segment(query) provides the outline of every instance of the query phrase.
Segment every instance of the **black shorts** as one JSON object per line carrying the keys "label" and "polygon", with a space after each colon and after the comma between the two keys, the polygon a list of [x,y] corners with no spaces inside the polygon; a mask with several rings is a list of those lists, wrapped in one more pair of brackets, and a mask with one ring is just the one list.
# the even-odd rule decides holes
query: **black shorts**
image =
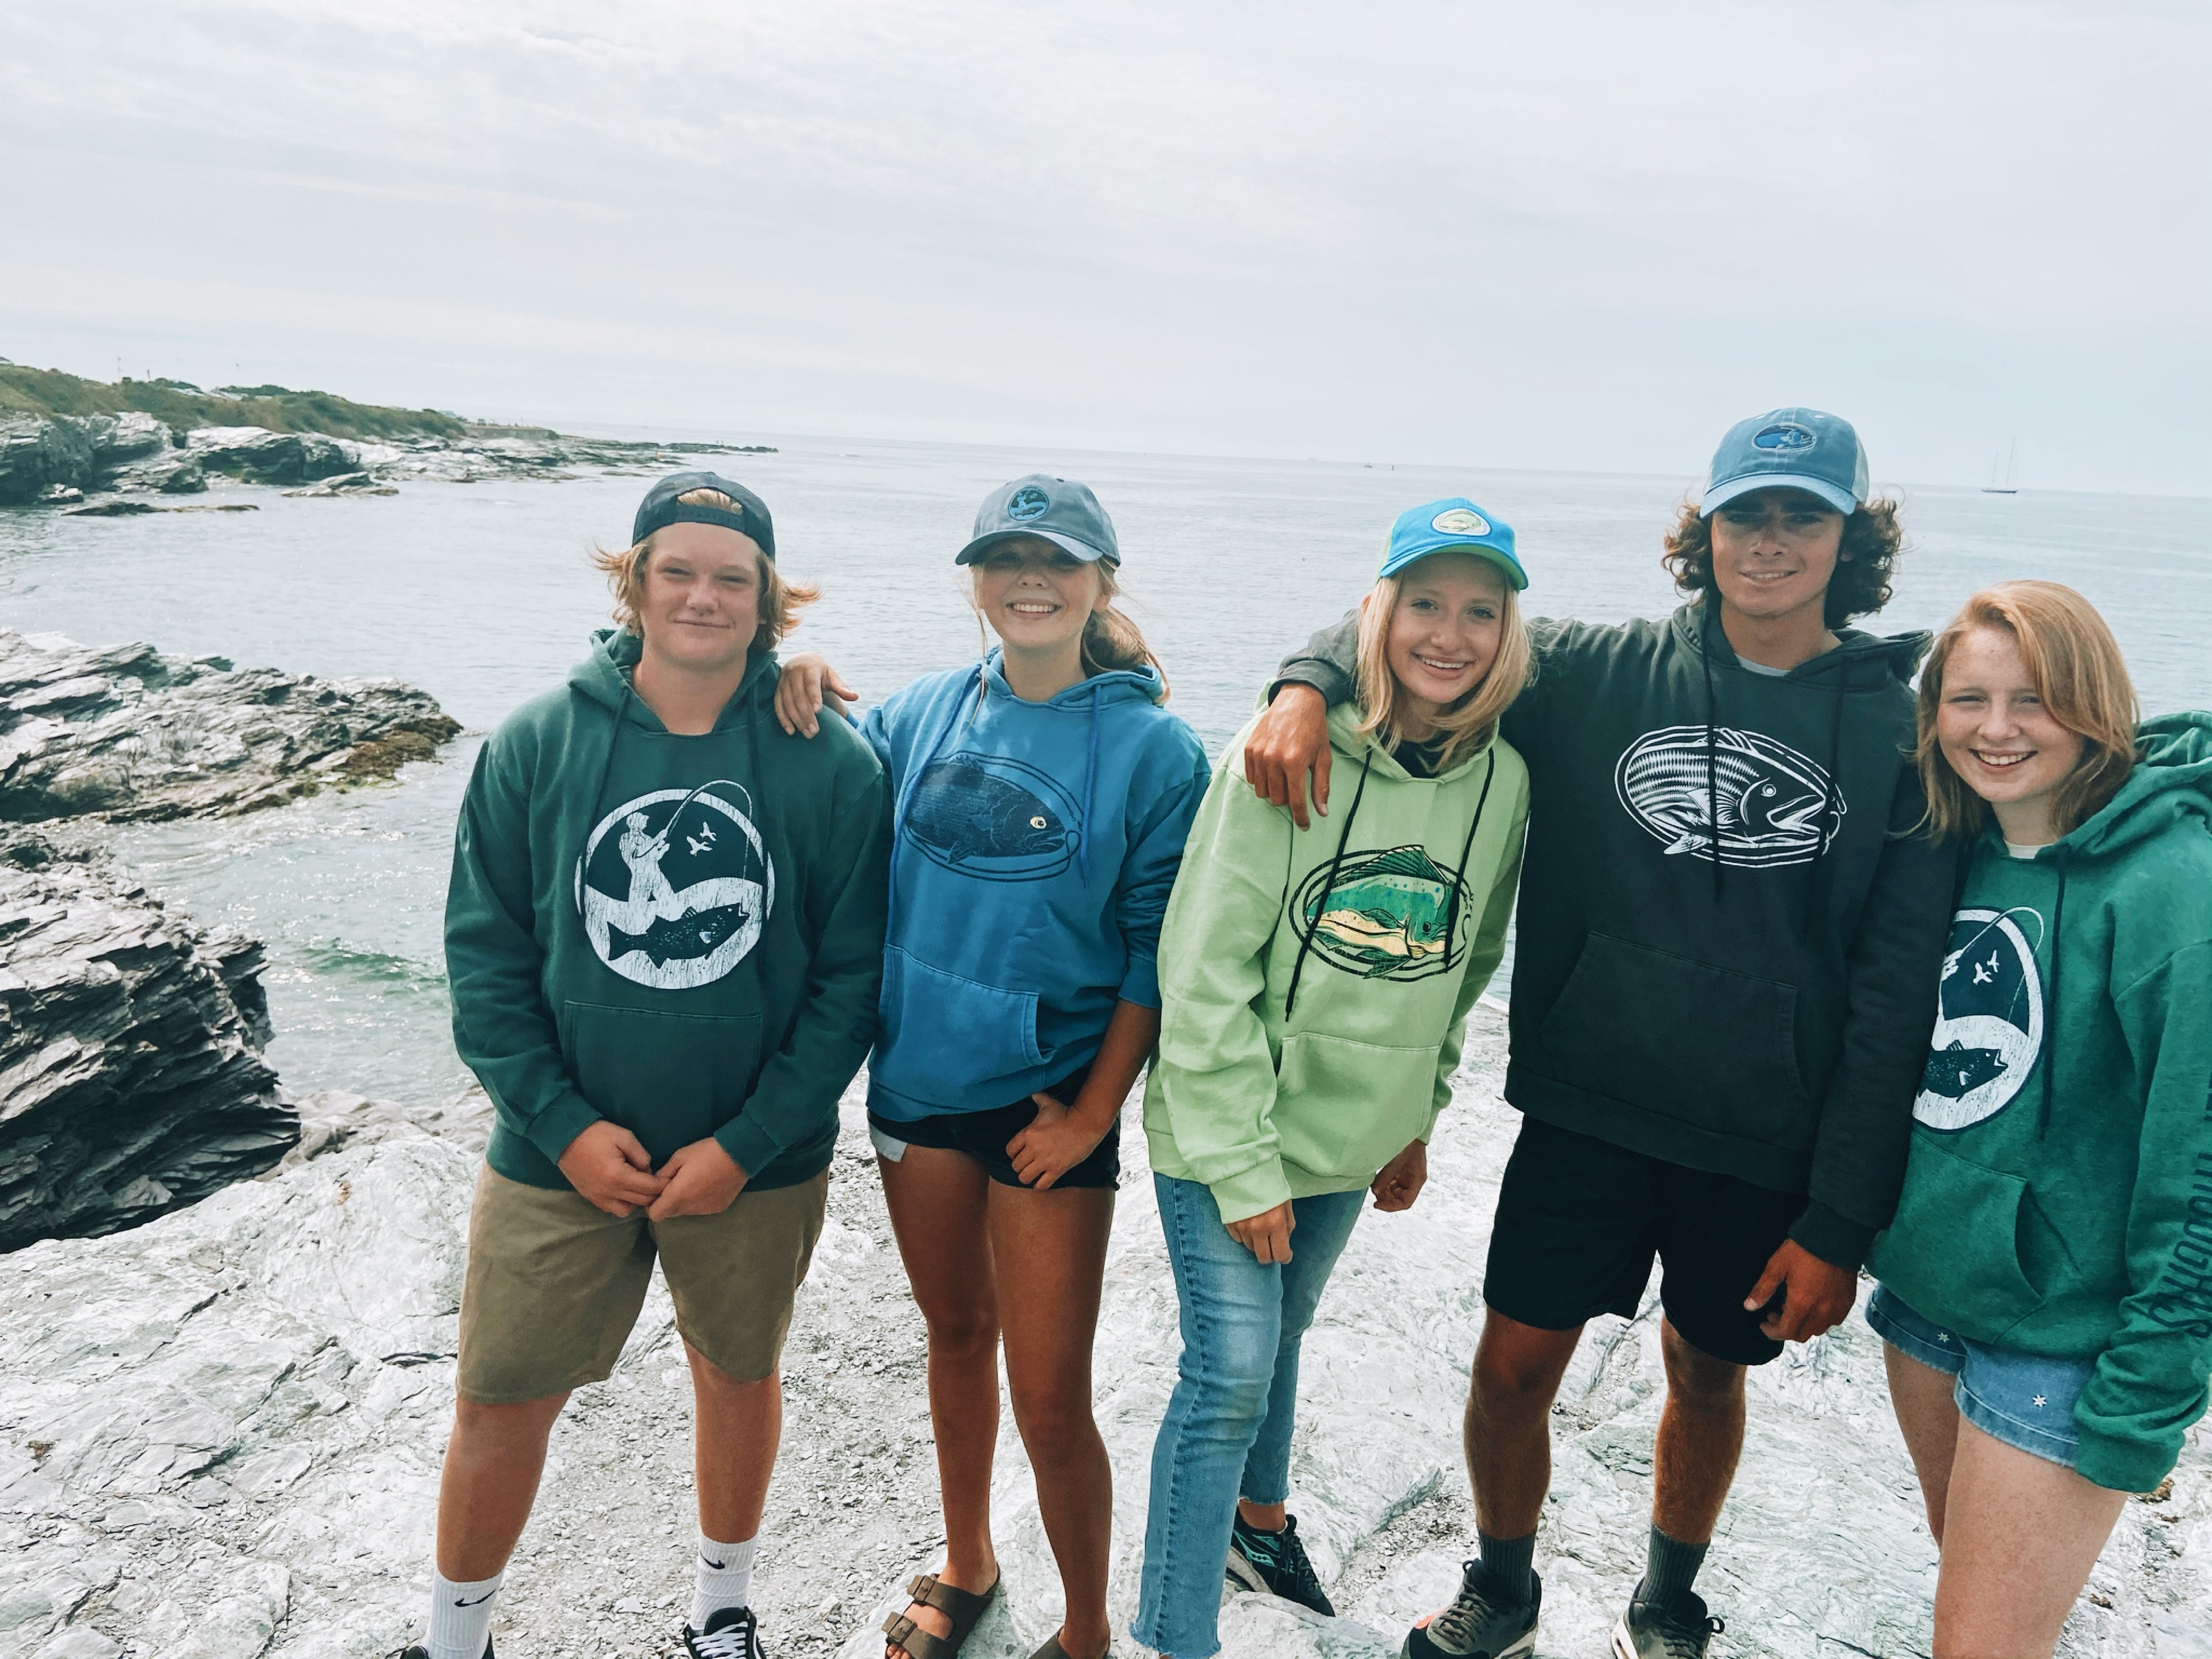
{"label": "black shorts", "polygon": [[[1034,1120],[1039,1108],[1027,1098],[1008,1106],[968,1112],[943,1113],[902,1121],[869,1114],[870,1127],[882,1152],[882,1140],[960,1152],[980,1162],[992,1182],[1012,1187],[1027,1187],[1016,1173],[1006,1145]],[[1119,1115],[1091,1154],[1059,1177],[1050,1190],[1070,1188],[1117,1188],[1121,1174]],[[1041,1091],[1070,1106],[1087,1079],[1091,1067],[1087,1064],[1069,1077]]]}
{"label": "black shorts", "polygon": [[1783,1348],[1759,1328],[1762,1316],[1741,1306],[1808,1200],[1725,1175],[1693,1170],[1526,1117],[1504,1176],[1488,1254],[1484,1293],[1486,1304],[1511,1319],[1547,1331],[1576,1329],[1600,1313],[1635,1316],[1656,1256],[1664,1267],[1660,1296],[1668,1318],[1682,1338],[1709,1356],[1741,1364],[1765,1364]]}

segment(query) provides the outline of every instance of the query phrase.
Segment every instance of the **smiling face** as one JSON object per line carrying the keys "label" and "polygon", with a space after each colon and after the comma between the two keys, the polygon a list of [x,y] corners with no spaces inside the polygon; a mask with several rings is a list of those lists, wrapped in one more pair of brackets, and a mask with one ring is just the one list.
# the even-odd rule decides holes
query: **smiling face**
{"label": "smiling face", "polygon": [[1095,566],[1039,538],[1020,536],[992,545],[973,565],[973,602],[1010,653],[1037,657],[1079,649],[1083,629],[1091,613],[1109,603]]}
{"label": "smiling face", "polygon": [[1765,621],[1783,618],[1808,606],[1821,607],[1838,562],[1844,520],[1831,505],[1807,491],[1789,487],[1753,491],[1714,510],[1709,518],[1713,576],[1723,603],[1746,616]]}
{"label": "smiling face", "polygon": [[1407,711],[1417,722],[1429,723],[1480,686],[1498,655],[1508,584],[1498,567],[1474,555],[1449,550],[1421,559],[1402,573],[1385,641],[1385,658],[1389,669],[1407,696]]}
{"label": "smiling face", "polygon": [[2004,629],[1981,626],[1960,635],[1944,665],[1941,700],[1936,711],[1936,743],[1950,768],[1990,806],[2006,841],[2017,845],[2045,845],[2056,838],[2051,820],[2054,795],[2081,763],[2086,745],[2084,737],[2060,723],[2046,708],[2027,671],[2014,635]]}
{"label": "smiling face", "polygon": [[647,653],[689,674],[720,674],[742,665],[760,626],[763,552],[750,537],[720,526],[681,522],[655,532],[646,568],[637,617]]}

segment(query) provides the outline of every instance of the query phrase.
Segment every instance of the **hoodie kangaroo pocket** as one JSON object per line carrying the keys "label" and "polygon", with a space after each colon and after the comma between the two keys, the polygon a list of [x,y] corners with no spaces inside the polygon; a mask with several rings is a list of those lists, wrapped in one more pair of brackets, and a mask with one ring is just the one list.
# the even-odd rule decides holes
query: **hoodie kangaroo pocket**
{"label": "hoodie kangaroo pocket", "polygon": [[1538,1030],[1549,1074],[1571,1085],[1721,1132],[1795,1150],[1810,1146],[1816,1124],[1796,1059],[1796,988],[1790,985],[1721,968],[1593,932],[1588,936],[1576,967]]}
{"label": "hoodie kangaroo pocket", "polygon": [[2041,1306],[2045,1295],[2030,1273],[2030,1257],[2046,1255],[2051,1244],[2063,1250],[2021,1177],[1972,1163],[1921,1131],[1913,1136],[1904,1185],[1893,1221],[1881,1242],[1879,1268],[1912,1306],[1943,1310],[1965,1334],[1990,1342]]}
{"label": "hoodie kangaroo pocket", "polygon": [[1285,1158],[1315,1175],[1369,1179],[1427,1127],[1433,1094],[1438,1047],[1387,1047],[1309,1031],[1288,1033],[1281,1045],[1273,1123]]}
{"label": "hoodie kangaroo pocket", "polygon": [[931,1103],[960,1098],[992,1079],[1013,1076],[1047,1063],[1036,1036],[1037,995],[987,985],[947,972],[891,945],[885,950],[879,1038],[871,1061],[872,1073],[891,1090]]}
{"label": "hoodie kangaroo pocket", "polygon": [[635,1133],[657,1164],[677,1148],[706,1138],[736,1116],[750,1091],[760,1061],[762,1021],[758,1015],[719,1016],[690,1014],[568,1001],[561,1016],[562,1046],[580,1093],[601,1115]]}

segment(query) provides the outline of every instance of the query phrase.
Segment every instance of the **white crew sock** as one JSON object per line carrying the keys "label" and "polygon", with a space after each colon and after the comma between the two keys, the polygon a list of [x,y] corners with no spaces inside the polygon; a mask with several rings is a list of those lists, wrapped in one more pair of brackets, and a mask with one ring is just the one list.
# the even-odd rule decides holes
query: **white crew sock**
{"label": "white crew sock", "polygon": [[503,1571],[483,1580],[456,1583],[434,1572],[434,1597],[425,1645],[430,1659],[482,1659],[489,1638],[495,1596],[503,1580]]}
{"label": "white crew sock", "polygon": [[711,1540],[703,1532],[699,1534],[696,1589],[690,1622],[692,1628],[703,1632],[712,1614],[725,1608],[749,1606],[750,1581],[758,1538],[732,1544]]}

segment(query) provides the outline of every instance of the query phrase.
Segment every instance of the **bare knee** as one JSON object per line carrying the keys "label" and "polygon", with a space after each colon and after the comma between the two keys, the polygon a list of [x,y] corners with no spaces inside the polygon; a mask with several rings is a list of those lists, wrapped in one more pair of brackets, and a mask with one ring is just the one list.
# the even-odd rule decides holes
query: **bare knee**
{"label": "bare knee", "polygon": [[565,1393],[520,1402],[488,1403],[457,1397],[453,1441],[454,1447],[469,1450],[502,1450],[544,1443],[568,1396]]}
{"label": "bare knee", "polygon": [[1662,1326],[1662,1352],[1670,1398],[1693,1410],[1730,1411],[1740,1407],[1744,1398],[1747,1367],[1705,1353],[1682,1338],[1669,1323]]}
{"label": "bare knee", "polygon": [[1509,1321],[1493,1313],[1486,1322],[1473,1368],[1469,1408],[1480,1416],[1522,1417],[1547,1414],[1580,1333],[1544,1331]]}
{"label": "bare knee", "polygon": [[1042,1389],[1010,1389],[1011,1402],[1017,1426],[1033,1462],[1050,1461],[1095,1438],[1097,1434],[1087,1385],[1057,1384]]}
{"label": "bare knee", "polygon": [[972,1303],[950,1308],[923,1308],[929,1352],[933,1357],[953,1360],[976,1359],[995,1354],[1001,1331],[994,1306],[988,1303]]}
{"label": "bare knee", "polygon": [[780,1372],[773,1371],[758,1378],[741,1379],[723,1369],[686,1342],[685,1350],[696,1394],[719,1406],[738,1407],[758,1401],[764,1391],[775,1391],[780,1385]]}

